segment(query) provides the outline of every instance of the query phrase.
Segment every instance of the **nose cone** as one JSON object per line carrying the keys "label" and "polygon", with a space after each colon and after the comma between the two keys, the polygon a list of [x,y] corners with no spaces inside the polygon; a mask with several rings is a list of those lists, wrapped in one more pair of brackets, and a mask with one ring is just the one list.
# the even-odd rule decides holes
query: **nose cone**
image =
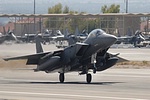
{"label": "nose cone", "polygon": [[105,46],[110,46],[114,44],[117,40],[117,37],[113,35],[108,34],[104,34],[104,39],[103,40],[105,44]]}
{"label": "nose cone", "polygon": [[109,35],[108,38],[109,38],[109,42],[113,44],[117,41],[117,37],[113,35]]}

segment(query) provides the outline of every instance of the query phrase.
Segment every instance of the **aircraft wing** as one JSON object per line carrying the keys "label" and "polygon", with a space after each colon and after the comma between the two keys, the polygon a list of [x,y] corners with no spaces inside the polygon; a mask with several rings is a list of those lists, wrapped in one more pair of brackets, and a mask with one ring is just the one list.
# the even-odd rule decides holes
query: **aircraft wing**
{"label": "aircraft wing", "polygon": [[41,57],[51,52],[47,52],[45,53],[41,53],[28,55],[22,56],[12,57],[8,58],[4,58],[5,61],[14,60],[26,59],[30,59],[31,58],[36,59]]}
{"label": "aircraft wing", "polygon": [[45,53],[40,53],[28,55],[22,56],[13,57],[9,58],[4,58],[5,61],[12,60],[16,60],[27,59],[27,63],[25,64],[37,64],[40,58],[44,56],[49,53],[51,52],[47,52]]}
{"label": "aircraft wing", "polygon": [[48,52],[46,52],[42,53],[44,52],[40,53],[33,54],[29,55],[21,56],[6,58],[4,58],[5,61],[12,60],[18,60],[23,59],[27,59],[27,63],[25,64],[29,65],[33,64],[31,65],[36,64],[37,65],[38,64],[40,59],[45,59],[47,57],[51,57],[57,55],[59,56],[61,54],[62,50],[58,50],[60,51]]}

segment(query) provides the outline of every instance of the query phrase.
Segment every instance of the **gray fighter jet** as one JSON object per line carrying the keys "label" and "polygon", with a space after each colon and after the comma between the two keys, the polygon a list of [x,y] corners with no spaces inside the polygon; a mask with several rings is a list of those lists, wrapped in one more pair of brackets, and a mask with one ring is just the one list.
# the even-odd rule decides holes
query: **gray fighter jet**
{"label": "gray fighter jet", "polygon": [[141,42],[147,40],[140,30],[137,30],[133,36],[124,36],[118,37],[117,42],[116,40],[116,44],[124,43],[125,44],[132,44],[135,46],[133,47],[138,47]]}
{"label": "gray fighter jet", "polygon": [[4,43],[6,41],[15,41],[17,44],[19,41],[12,31],[10,31],[4,35],[0,34],[0,44]]}
{"label": "gray fighter jet", "polygon": [[111,67],[116,64],[119,58],[117,55],[113,55],[109,53],[107,53],[107,51],[112,44],[116,42],[117,38],[116,36],[108,34],[102,30],[100,29],[96,29],[92,31],[91,31],[88,36],[86,40],[82,43],[77,43],[69,46],[63,50],[60,50],[52,52],[43,52],[43,50],[40,42],[38,37],[37,36],[36,43],[36,54],[29,55],[17,57],[8,58],[4,58],[4,60],[8,61],[8,60],[27,59],[27,65],[37,65],[37,68],[33,70],[36,72],[39,71],[44,71],[47,73],[56,72],[60,73],[59,75],[59,79],[61,83],[63,83],[65,79],[64,73],[76,71],[79,72],[80,75],[86,75],[86,79],[87,83],[90,83],[92,79],[90,72],[96,73],[98,71],[102,71],[107,69]]}

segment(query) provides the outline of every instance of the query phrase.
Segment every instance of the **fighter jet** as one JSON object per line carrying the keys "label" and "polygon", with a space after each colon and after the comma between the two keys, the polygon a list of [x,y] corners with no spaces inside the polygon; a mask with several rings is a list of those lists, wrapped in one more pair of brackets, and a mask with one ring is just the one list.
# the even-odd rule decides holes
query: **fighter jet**
{"label": "fighter jet", "polygon": [[0,37],[0,44],[4,43],[6,41],[12,41],[12,40],[16,42],[17,44],[19,41],[12,31],[9,31],[4,35],[1,34]]}
{"label": "fighter jet", "polygon": [[83,30],[80,34],[78,27],[77,29],[76,27],[75,34],[70,34],[67,39],[68,39],[68,41],[69,45],[73,44],[77,42],[81,42],[85,40],[87,38],[88,34],[86,31],[87,30]]}
{"label": "fighter jet", "polygon": [[133,36],[126,36],[118,37],[117,42],[116,40],[116,44],[124,43],[125,44],[133,44],[135,48],[136,47],[139,45],[137,44],[139,44],[143,41],[147,40],[146,39],[145,37],[140,30],[137,30]]}
{"label": "fighter jet", "polygon": [[100,29],[96,29],[92,31],[91,31],[88,36],[86,40],[82,43],[76,43],[65,48],[65,49],[52,52],[43,52],[43,50],[42,46],[38,37],[36,39],[36,54],[27,55],[23,56],[8,58],[4,58],[5,61],[11,60],[26,59],[27,59],[26,65],[37,65],[36,69],[33,70],[36,72],[40,71],[44,71],[47,73],[58,72],[59,74],[59,80],[62,84],[63,83],[65,79],[65,75],[64,74],[68,72],[72,72],[74,71],[79,72],[79,75],[86,75],[86,79],[87,83],[91,83],[92,77],[91,73],[90,72],[96,73],[98,71],[102,71],[107,69],[111,67],[116,64],[119,59],[120,58],[116,55],[113,55],[107,52],[107,51],[111,45],[116,42],[117,38],[116,36],[108,34],[102,30]]}
{"label": "fighter jet", "polygon": [[66,39],[67,35],[68,34],[65,34],[63,35],[60,30],[56,30],[56,35],[49,38],[55,41],[62,41]]}
{"label": "fighter jet", "polygon": [[[63,48],[69,45],[75,44],[77,42],[82,42],[87,38],[88,34],[87,32],[86,34],[86,30],[82,30],[84,31],[81,33],[79,31],[77,27],[74,34],[69,33],[67,28],[66,31],[65,29],[63,33],[66,34],[62,36],[64,37],[60,36],[63,38],[59,38],[59,37],[56,39],[54,40],[57,42],[59,42],[58,46],[57,44],[56,47],[61,48]],[[69,44],[65,45],[61,42],[63,41],[67,41],[68,43]]]}

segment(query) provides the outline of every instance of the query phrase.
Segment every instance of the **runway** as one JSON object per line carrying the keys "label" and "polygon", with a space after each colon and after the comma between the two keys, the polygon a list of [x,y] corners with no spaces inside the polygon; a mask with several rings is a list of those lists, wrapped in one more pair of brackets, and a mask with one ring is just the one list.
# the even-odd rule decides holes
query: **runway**
{"label": "runway", "polygon": [[[146,68],[148,69],[116,69],[114,65],[113,69],[109,69],[103,72],[99,72],[93,75],[92,83],[91,84],[87,84],[85,80],[86,80],[84,75],[79,77],[78,73],[72,72],[74,73],[69,73],[65,74],[66,78],[65,79],[65,83],[59,83],[58,75],[60,74],[56,73],[53,73],[47,74],[43,72],[34,72],[31,70],[19,70],[23,68],[30,68],[29,66],[25,66],[25,62],[23,61],[16,61],[4,62],[1,58],[0,61],[0,100],[56,100],[92,100],[90,99],[97,100],[149,100],[150,98],[150,70],[147,66]],[[0,48],[0,58],[16,56],[21,55],[31,54],[35,53],[35,45],[33,44],[15,44],[11,45],[1,45]],[[110,48],[109,52],[114,53],[112,54],[120,53],[119,57],[120,56],[128,60],[137,61],[150,61],[150,54],[149,49],[144,48],[140,49],[138,48],[126,49],[122,49]],[[53,45],[43,45],[44,51],[53,51],[58,49]],[[35,66],[30,66],[33,67]]]}
{"label": "runway", "polygon": [[32,100],[85,100],[92,100],[90,99],[97,100],[149,100],[150,98],[150,69],[109,69],[103,72],[99,72],[99,73],[93,75],[93,79],[91,84],[87,84],[85,80],[85,76],[79,76],[78,73],[72,72],[74,73],[69,73],[65,74],[66,78],[64,83],[59,83],[58,80],[58,73],[48,74],[47,74],[43,72],[34,72],[30,70],[21,70],[14,69],[10,70],[0,70],[0,100]]}

